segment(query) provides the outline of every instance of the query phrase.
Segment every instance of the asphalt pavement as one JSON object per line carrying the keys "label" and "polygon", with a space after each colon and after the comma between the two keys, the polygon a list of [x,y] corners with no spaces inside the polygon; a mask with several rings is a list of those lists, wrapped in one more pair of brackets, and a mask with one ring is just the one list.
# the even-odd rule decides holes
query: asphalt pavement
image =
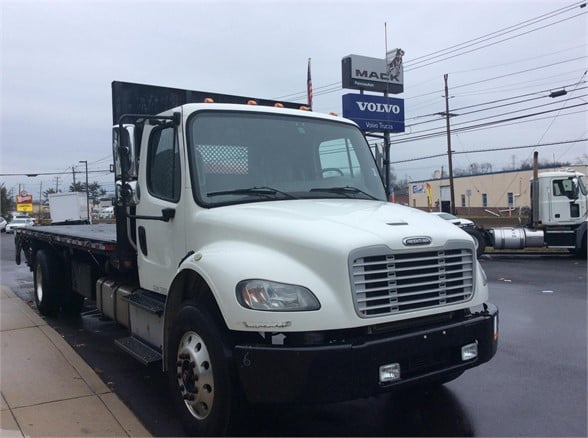
{"label": "asphalt pavement", "polygon": [[[488,276],[490,288],[490,301],[500,308],[500,344],[495,358],[488,363],[468,371],[458,379],[440,388],[415,390],[335,404],[296,406],[257,406],[236,433],[246,436],[587,436],[587,317],[586,262],[563,254],[493,254],[483,256],[481,262]],[[58,318],[37,320],[38,330],[54,329],[59,336],[96,374],[112,395],[116,395],[153,436],[180,436],[183,432],[167,398],[165,379],[158,367],[144,367],[114,347],[112,341],[124,331],[88,308],[83,316],[73,320]],[[27,267],[13,265],[12,238],[2,235],[0,284],[9,285],[28,308],[32,306],[32,276]],[[7,407],[2,401],[2,429],[5,424],[6,410],[16,420],[20,407]],[[103,393],[90,388],[87,397],[102,399]],[[121,436],[135,434],[121,425]],[[2,339],[2,365],[7,350]],[[3,373],[0,388],[4,397],[5,380]],[[51,377],[41,374],[43,382]],[[54,402],[41,402],[40,407]]]}

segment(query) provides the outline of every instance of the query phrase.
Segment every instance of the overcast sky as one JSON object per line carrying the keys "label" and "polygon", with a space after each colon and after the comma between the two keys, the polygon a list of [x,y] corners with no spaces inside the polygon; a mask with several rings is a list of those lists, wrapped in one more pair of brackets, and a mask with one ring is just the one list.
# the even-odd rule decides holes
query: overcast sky
{"label": "overcast sky", "polygon": [[[424,180],[447,164],[446,157],[424,158],[447,151],[445,136],[403,142],[420,134],[441,132],[445,123],[436,113],[444,111],[443,74],[449,74],[450,107],[458,115],[450,119],[456,131],[452,138],[454,152],[576,141],[538,148],[542,161],[586,161],[587,141],[577,141],[588,138],[586,75],[588,50],[587,7],[581,8],[581,2],[560,0],[462,1],[340,1],[260,1],[162,1],[52,1],[0,0],[1,58],[0,174],[61,172],[58,188],[67,190],[72,181],[71,168],[84,172],[83,160],[87,160],[91,171],[108,169],[111,159],[111,81],[116,80],[305,102],[307,59],[311,57],[315,112],[342,112],[341,95],[355,90],[341,90],[341,58],[350,54],[384,58],[386,22],[388,48],[401,47],[405,52],[404,93],[396,96],[405,99],[407,133],[393,135],[392,162],[399,179]],[[465,168],[473,163],[490,162],[495,172],[532,157],[533,148],[454,155],[454,167]],[[55,175],[40,177],[0,176],[0,183],[16,191],[20,184],[37,198],[40,190],[56,185]],[[550,110],[542,115],[460,132],[458,128]],[[113,189],[112,174],[90,173],[90,181],[98,181],[108,190]],[[556,98],[544,97],[565,87],[569,94]]]}

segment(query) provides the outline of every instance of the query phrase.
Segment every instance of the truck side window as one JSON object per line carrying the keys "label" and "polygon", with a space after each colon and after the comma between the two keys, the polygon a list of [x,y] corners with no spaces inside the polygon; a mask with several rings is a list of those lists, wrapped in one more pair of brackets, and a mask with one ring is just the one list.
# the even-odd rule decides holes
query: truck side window
{"label": "truck side window", "polygon": [[554,196],[565,196],[570,199],[574,199],[574,194],[573,183],[569,178],[564,180],[553,180],[553,192]]}
{"label": "truck side window", "polygon": [[147,184],[149,192],[154,196],[168,201],[177,202],[180,197],[180,159],[177,144],[174,143],[174,127],[164,127],[155,129],[152,131],[149,143],[149,149],[147,165]]}

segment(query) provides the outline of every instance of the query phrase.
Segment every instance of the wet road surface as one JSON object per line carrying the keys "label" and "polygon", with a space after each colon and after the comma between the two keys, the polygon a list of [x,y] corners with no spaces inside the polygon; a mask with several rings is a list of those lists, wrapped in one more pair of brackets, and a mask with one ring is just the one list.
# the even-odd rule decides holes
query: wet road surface
{"label": "wet road surface", "polygon": [[[468,371],[457,380],[439,388],[415,390],[337,404],[298,406],[257,406],[237,429],[236,434],[247,436],[532,436],[587,436],[587,320],[586,262],[566,255],[484,255],[481,262],[488,275],[490,286],[490,301],[500,308],[500,335],[499,348],[495,358],[488,363]],[[181,436],[183,432],[167,398],[165,377],[157,366],[145,367],[113,346],[113,339],[125,336],[126,332],[87,307],[83,317],[74,319],[53,318],[47,320],[98,373],[155,436]],[[14,265],[13,236],[2,234],[1,239],[1,259],[0,282],[12,288],[17,295],[34,307],[32,295],[32,274],[25,265]],[[353,385],[353,375],[348,384]]]}

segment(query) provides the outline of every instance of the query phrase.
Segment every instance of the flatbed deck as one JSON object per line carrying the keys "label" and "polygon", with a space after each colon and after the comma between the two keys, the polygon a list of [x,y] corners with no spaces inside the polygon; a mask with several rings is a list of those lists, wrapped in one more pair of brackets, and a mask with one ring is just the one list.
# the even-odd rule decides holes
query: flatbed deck
{"label": "flatbed deck", "polygon": [[58,243],[82,249],[96,250],[103,252],[113,252],[116,248],[117,241],[116,236],[116,224],[91,224],[89,225],[60,225],[38,226],[20,229],[16,232],[24,238],[32,237],[52,243]]}

